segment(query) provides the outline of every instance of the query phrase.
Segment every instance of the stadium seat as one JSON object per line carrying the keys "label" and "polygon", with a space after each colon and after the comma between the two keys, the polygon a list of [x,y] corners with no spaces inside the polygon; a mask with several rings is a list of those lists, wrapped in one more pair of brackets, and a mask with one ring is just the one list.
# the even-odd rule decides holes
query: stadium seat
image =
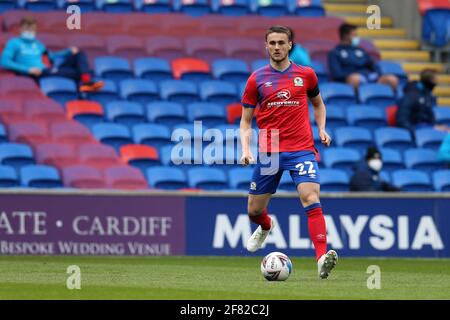
{"label": "stadium seat", "polygon": [[120,150],[120,154],[123,161],[128,164],[138,168],[143,172],[148,168],[152,166],[160,165],[159,155],[157,149],[153,147],[145,145],[131,144],[121,146]]}
{"label": "stadium seat", "polygon": [[122,80],[133,78],[133,74],[131,69],[130,64],[126,59],[114,56],[103,56],[95,58],[95,72],[96,76],[114,81],[117,84]]}
{"label": "stadium seat", "polygon": [[211,80],[211,72],[209,64],[205,61],[197,58],[178,58],[171,61],[173,75],[174,79],[179,80],[183,80],[195,82],[199,82],[204,81]]}
{"label": "stadium seat", "polygon": [[349,190],[349,177],[346,172],[338,169],[325,169],[320,169],[320,187],[321,191],[326,192],[344,192]]}
{"label": "stadium seat", "polygon": [[437,152],[430,149],[418,148],[413,148],[405,151],[404,154],[404,160],[405,164],[408,169],[414,169],[419,170],[430,173],[437,170],[442,168],[442,164],[437,161]]}
{"label": "stadium seat", "polygon": [[446,135],[446,132],[433,129],[434,128],[420,128],[422,129],[417,129],[415,132],[415,137],[417,146],[421,148],[427,148],[435,150],[438,150],[442,143]]}
{"label": "stadium seat", "polygon": [[227,178],[225,174],[222,170],[215,168],[192,168],[188,170],[188,180],[190,188],[197,188],[207,190],[219,190],[228,188],[228,183]]}
{"label": "stadium seat", "polygon": [[214,61],[212,65],[212,70],[214,78],[231,82],[235,83],[242,82],[246,82],[250,74],[247,64],[243,61],[238,59],[220,59]]}
{"label": "stadium seat", "polygon": [[186,106],[187,110],[187,114],[188,120],[192,122],[195,121],[202,121],[202,124],[207,127],[213,127],[222,124],[226,124],[226,116],[225,111],[223,107],[217,104],[205,102],[198,102],[196,103],[192,103]]}
{"label": "stadium seat", "polygon": [[233,168],[228,172],[229,178],[229,187],[232,189],[241,190],[245,190],[245,191],[249,190],[251,179],[252,181],[253,171],[255,171],[251,168]]}
{"label": "stadium seat", "polygon": [[153,81],[159,82],[164,80],[168,80],[172,79],[172,71],[169,63],[167,60],[160,58],[141,58],[134,60],[134,71],[135,77],[137,77]]}
{"label": "stadium seat", "polygon": [[118,87],[114,81],[105,79],[104,81],[104,85],[102,89],[96,92],[92,92],[88,93],[88,99],[99,103],[102,105],[106,105],[108,103],[112,101],[119,100],[119,92]]}
{"label": "stadium seat", "polygon": [[363,105],[356,105],[348,107],[347,112],[347,120],[350,125],[366,128],[370,130],[374,130],[380,127],[385,127],[387,124],[385,114],[383,111],[376,107]]}
{"label": "stadium seat", "polygon": [[20,7],[33,12],[44,12],[57,9],[57,3],[56,1],[48,0],[17,0],[18,4],[20,4]]}
{"label": "stadium seat", "polygon": [[405,169],[405,165],[402,156],[401,152],[398,151],[394,149],[386,148],[385,148],[380,149],[380,150],[382,157],[383,165],[382,170],[388,173],[390,173],[396,170],[398,170]]}
{"label": "stadium seat", "polygon": [[401,64],[397,62],[391,61],[379,61],[377,64],[381,72],[381,74],[392,74],[398,77],[400,86],[403,86],[408,81],[408,77]]}
{"label": "stadium seat", "polygon": [[103,108],[99,103],[94,101],[80,100],[74,100],[66,103],[67,116],[71,119],[78,121],[85,125],[89,127],[94,124],[103,122],[104,114]]}
{"label": "stadium seat", "polygon": [[187,121],[184,108],[181,104],[174,102],[161,101],[157,101],[151,103],[147,105],[147,117],[148,121],[160,124],[171,127],[177,124],[188,122]]}
{"label": "stadium seat", "polygon": [[[98,57],[107,55],[106,44],[105,38],[101,36],[93,34],[75,33],[69,36],[65,35],[67,38],[67,43],[68,43],[81,49],[86,53],[88,60],[89,65],[94,65],[96,57]],[[89,5],[89,0],[85,1],[79,1],[75,4],[79,6],[84,14],[89,11],[83,11],[83,5]]]}
{"label": "stadium seat", "polygon": [[236,59],[240,59],[244,61],[250,65],[253,60],[265,57],[266,52],[265,52],[263,43],[259,40],[252,38],[244,38],[232,37],[234,38],[229,38],[224,41],[224,46],[226,54],[229,58]]}
{"label": "stadium seat", "polygon": [[134,7],[133,1],[131,0],[116,0],[112,1],[104,0],[95,0],[97,9],[105,12],[112,13],[123,13],[132,12]]}
{"label": "stadium seat", "polygon": [[55,142],[73,144],[77,145],[77,144],[94,141],[94,139],[90,132],[88,128],[79,123],[75,121],[65,121],[63,122],[57,122],[50,124],[50,136],[52,141]]}
{"label": "stadium seat", "polygon": [[0,145],[0,164],[10,166],[16,169],[27,165],[34,164],[35,162],[32,149],[28,145],[20,143],[5,143]]}
{"label": "stadium seat", "polygon": [[311,66],[314,70],[315,71],[318,78],[319,84],[321,84],[329,81],[329,77],[328,73],[324,64],[319,61],[312,61],[311,64]]}
{"label": "stadium seat", "polygon": [[358,90],[359,92],[359,98],[361,103],[366,104],[373,105],[378,107],[385,108],[396,103],[395,96],[390,86],[385,84],[373,83],[365,84],[360,85]]}
{"label": "stadium seat", "polygon": [[75,81],[67,78],[59,77],[55,77],[46,77],[40,80],[40,84],[41,88],[45,95],[55,100],[64,105],[67,101],[78,99],[77,85]]}
{"label": "stadium seat", "polygon": [[36,153],[36,159],[38,163],[61,168],[65,166],[74,165],[77,163],[78,159],[74,146],[72,145],[61,143],[44,143],[38,145],[35,147]]}
{"label": "stadium seat", "polygon": [[399,170],[395,171],[391,174],[393,184],[399,188],[403,191],[412,192],[426,192],[432,190],[431,182],[429,176],[425,173],[418,170],[407,169],[403,170]]}
{"label": "stadium seat", "polygon": [[227,106],[227,119],[228,123],[232,124],[236,124],[240,123],[240,121],[242,113],[242,105],[239,103],[235,103]]}
{"label": "stadium seat", "polygon": [[207,63],[212,63],[213,60],[223,58],[225,55],[224,50],[222,44],[220,40],[214,37],[190,37],[185,39],[186,45],[187,43],[186,52],[190,57],[194,57],[209,62]]}
{"label": "stadium seat", "polygon": [[172,60],[178,58],[186,56],[185,49],[183,42],[180,38],[169,36],[152,36],[147,39],[146,47],[148,55],[154,57],[163,58],[168,60]]}
{"label": "stadium seat", "polygon": [[189,187],[184,171],[179,168],[161,166],[159,167],[154,167],[147,169],[146,174],[149,185],[153,188],[171,190],[175,190]]}
{"label": "stadium seat", "polygon": [[40,188],[57,188],[62,187],[62,182],[58,170],[53,167],[45,165],[30,165],[21,168],[20,173],[21,185],[25,187]]}
{"label": "stadium seat", "polygon": [[152,1],[140,0],[135,0],[136,10],[138,10],[147,13],[155,14],[172,12],[173,10],[172,4],[170,0],[156,0]]}
{"label": "stadium seat", "polygon": [[106,118],[110,121],[125,125],[131,128],[134,125],[146,122],[145,121],[145,114],[143,106],[139,103],[126,101],[113,101],[106,104],[105,109]]}
{"label": "stadium seat", "polygon": [[0,78],[0,96],[11,98],[16,98],[21,99],[25,96],[29,98],[40,98],[44,97],[44,95],[39,87],[34,80],[28,77],[22,76],[6,76]]}
{"label": "stadium seat", "polygon": [[87,143],[85,144],[81,144],[78,149],[80,162],[86,165],[101,169],[110,166],[118,165],[122,164],[113,147],[98,143]]}
{"label": "stadium seat", "polygon": [[0,124],[0,143],[4,143],[8,141],[8,139],[7,135],[6,130],[3,124]]}
{"label": "stadium seat", "polygon": [[16,1],[12,0],[5,0],[0,2],[0,13],[2,13],[8,11],[14,10],[16,7]]}
{"label": "stadium seat", "polygon": [[33,145],[45,142],[48,140],[48,132],[47,127],[45,123],[34,121],[29,120],[27,121],[22,121],[13,123],[8,126],[9,137],[12,141],[30,144],[34,144]]}
{"label": "stadium seat", "polygon": [[99,123],[101,124],[96,124],[92,126],[92,132],[94,136],[97,140],[114,148],[118,151],[121,146],[132,143],[131,135],[129,129],[125,125],[114,123]]}
{"label": "stadium seat", "polygon": [[128,166],[122,166],[112,166],[104,169],[104,173],[107,187],[115,189],[136,190],[142,190],[148,188],[148,184],[143,175],[139,169]]}
{"label": "stadium seat", "polygon": [[396,115],[398,108],[398,106],[397,105],[393,105],[385,108],[386,118],[387,122],[389,126],[394,127],[396,126]]}
{"label": "stadium seat", "polygon": [[217,81],[205,81],[199,85],[199,89],[200,95],[203,101],[219,104],[225,106],[231,103],[240,101],[237,95],[237,91],[236,86],[229,82],[225,81],[221,81],[215,80]]}
{"label": "stadium seat", "polygon": [[173,7],[175,11],[184,13],[191,16],[196,17],[202,16],[211,13],[211,9],[210,5],[209,0],[188,0],[190,1],[182,0],[174,0],[173,3]]}
{"label": "stadium seat", "polygon": [[63,107],[52,99],[28,99],[24,101],[24,112],[26,116],[29,120],[44,121],[58,121],[65,120],[66,118]]}
{"label": "stadium seat", "polygon": [[433,184],[435,191],[444,192],[450,192],[450,170],[446,169],[448,170],[440,170],[433,173],[432,172]]}
{"label": "stadium seat", "polygon": [[375,141],[379,148],[390,148],[397,149],[403,151],[409,148],[413,148],[414,144],[410,133],[408,130],[401,128],[394,128],[387,127],[381,128],[376,129],[374,135]]}
{"label": "stadium seat", "polygon": [[291,177],[290,172],[285,170],[282,175],[279,183],[278,190],[281,191],[287,191],[294,192],[296,191],[296,187]]}
{"label": "stadium seat", "polygon": [[251,12],[250,11],[250,2],[247,0],[238,0],[230,1],[216,0],[212,0],[212,4],[211,5],[213,9],[213,11],[225,16],[242,16],[246,15]]}
{"label": "stadium seat", "polygon": [[62,4],[61,5],[62,9],[67,10],[67,7],[76,3],[76,5],[80,8],[81,12],[85,13],[95,11],[96,9],[96,5],[94,0],[75,0],[77,1],[69,0],[62,0],[61,2]]}
{"label": "stadium seat", "polygon": [[348,148],[337,147],[333,147],[328,149],[324,149],[323,154],[323,162],[327,168],[331,168],[344,170],[347,174],[351,174],[353,167],[361,158],[360,154],[356,150]]}
{"label": "stadium seat", "polygon": [[322,97],[325,103],[330,104],[341,106],[347,106],[356,103],[356,99],[355,94],[353,89],[350,85],[342,83],[332,82],[322,84],[320,89]]}
{"label": "stadium seat", "polygon": [[251,64],[251,71],[253,72],[267,65],[268,64],[268,60],[266,59],[256,59],[258,60],[254,60]]}
{"label": "stadium seat", "polygon": [[371,133],[368,129],[359,127],[342,127],[338,128],[334,131],[334,135],[338,146],[341,147],[352,148],[359,151],[361,154],[365,154],[367,148],[374,144]]}
{"label": "stadium seat", "polygon": [[178,124],[174,126],[172,135],[173,134],[174,134],[176,129],[181,129],[185,131],[181,136],[184,138],[186,138],[185,132],[189,137],[189,138],[193,138],[195,140],[202,140],[203,138],[204,131],[206,130],[205,125],[204,127],[202,123],[198,123],[188,122],[189,123]]}
{"label": "stadium seat", "polygon": [[[326,109],[326,125],[328,129],[333,130],[339,127],[342,127],[347,125],[347,120],[346,118],[344,109],[338,106],[332,105],[328,105]],[[310,116],[314,118],[314,112],[310,112]]]}
{"label": "stadium seat", "polygon": [[18,176],[16,171],[13,167],[5,165],[0,165],[0,188],[6,188],[15,187],[19,186],[19,181]]}
{"label": "stadium seat", "polygon": [[[183,147],[175,149],[173,145],[166,145],[161,147],[159,151],[160,155],[161,163],[166,166],[178,166],[182,169],[186,171],[190,168],[192,168],[194,164],[201,164],[202,162],[202,154],[196,148],[187,150]],[[199,165],[195,165],[196,168]]]}
{"label": "stadium seat", "polygon": [[122,100],[127,100],[132,102],[136,102],[144,105],[148,103],[159,99],[159,92],[155,83],[151,81],[147,80],[137,79],[128,79],[120,82],[120,96]]}
{"label": "stadium seat", "polygon": [[167,80],[160,83],[160,95],[162,99],[183,104],[187,104],[199,100],[196,84],[192,82],[183,80]]}
{"label": "stadium seat", "polygon": [[182,13],[170,14],[171,18],[166,20],[162,24],[162,33],[168,35],[175,36],[183,38],[194,35],[199,33],[201,21],[205,18],[204,17],[200,18],[195,18]]}
{"label": "stadium seat", "polygon": [[449,44],[450,34],[450,29],[449,25],[450,17],[450,7],[447,2],[447,6],[442,8],[434,8],[426,10],[423,17],[422,26],[422,40],[427,43],[435,47],[440,48],[447,46]]}
{"label": "stadium seat", "polygon": [[294,0],[289,0],[287,1],[289,8],[289,12],[295,16],[312,17],[320,17],[325,16],[325,10],[322,4],[321,0],[302,1]]}
{"label": "stadium seat", "polygon": [[11,122],[21,121],[25,119],[23,109],[23,104],[21,99],[8,98],[4,99],[0,98],[0,118],[3,123],[6,124],[13,123]]}
{"label": "stadium seat", "polygon": [[63,182],[66,187],[91,189],[102,188],[106,187],[105,181],[100,171],[96,168],[84,165],[76,165],[72,166],[68,166],[62,169]]}
{"label": "stadium seat", "polygon": [[258,15],[271,17],[275,17],[284,16],[288,14],[289,9],[287,5],[285,0],[270,0],[272,1],[267,1],[253,2],[254,5],[255,3],[255,11]]}
{"label": "stadium seat", "polygon": [[152,146],[157,147],[164,145],[171,144],[171,134],[169,130],[166,126],[157,124],[137,124],[132,129],[132,134],[134,143],[139,144],[143,144]]}
{"label": "stadium seat", "polygon": [[146,50],[143,42],[141,38],[136,36],[128,35],[111,35],[106,38],[107,51],[109,55],[114,56],[119,56],[127,59],[131,61],[137,58],[142,57],[146,55]]}
{"label": "stadium seat", "polygon": [[433,108],[434,113],[436,122],[438,124],[444,124],[448,126],[450,126],[450,106],[446,106],[448,107],[437,107]]}

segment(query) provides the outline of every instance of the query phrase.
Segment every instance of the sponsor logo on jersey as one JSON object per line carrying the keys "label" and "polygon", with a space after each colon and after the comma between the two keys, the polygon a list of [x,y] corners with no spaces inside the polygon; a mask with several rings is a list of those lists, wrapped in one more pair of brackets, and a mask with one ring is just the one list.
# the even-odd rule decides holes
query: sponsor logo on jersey
{"label": "sponsor logo on jersey", "polygon": [[265,82],[264,85],[266,87],[271,87],[272,86],[272,82]]}
{"label": "sponsor logo on jersey", "polygon": [[290,99],[291,95],[289,90],[285,89],[286,90],[279,91],[277,94],[277,96],[278,98],[283,100],[286,101]]}

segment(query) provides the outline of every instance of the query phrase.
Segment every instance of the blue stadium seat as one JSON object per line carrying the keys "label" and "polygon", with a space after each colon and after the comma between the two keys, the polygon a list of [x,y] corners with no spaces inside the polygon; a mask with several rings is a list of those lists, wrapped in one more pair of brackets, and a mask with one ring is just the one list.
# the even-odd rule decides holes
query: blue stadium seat
{"label": "blue stadium seat", "polygon": [[17,169],[23,166],[34,164],[35,162],[32,149],[28,145],[19,143],[4,143],[0,145],[0,164],[4,165],[8,165],[13,167]]}
{"label": "blue stadium seat", "polygon": [[412,148],[414,149],[409,149],[404,152],[404,160],[405,164],[408,169],[414,169],[424,171],[430,173],[441,168],[442,164],[437,161],[437,152],[430,149],[418,148]]}
{"label": "blue stadium seat", "polygon": [[11,187],[15,187],[19,186],[18,176],[16,171],[13,167],[5,165],[0,165],[0,187],[3,188]]}
{"label": "blue stadium seat", "polygon": [[448,170],[441,170],[437,171],[432,174],[433,182],[433,184],[435,191],[444,192],[450,192],[450,170],[446,169]]}
{"label": "blue stadium seat", "polygon": [[202,155],[201,150],[193,149],[186,150],[182,147],[177,148],[176,146],[172,145],[165,145],[159,149],[161,163],[166,166],[177,166],[182,170],[186,171],[193,167],[198,167],[198,164],[202,164]]}
{"label": "blue stadium seat", "polygon": [[401,128],[394,128],[386,127],[384,128],[380,128],[375,130],[374,138],[375,136],[375,141],[379,148],[390,148],[397,149],[403,151],[409,148],[413,148],[414,144],[410,133],[408,130]]}
{"label": "blue stadium seat", "polygon": [[350,125],[358,126],[366,128],[372,130],[374,130],[380,127],[387,126],[385,113],[377,107],[362,105],[355,105],[351,106],[347,109],[347,120]]}
{"label": "blue stadium seat", "polygon": [[189,186],[192,188],[197,188],[207,190],[216,190],[227,189],[228,185],[228,181],[226,175],[222,170],[215,168],[192,168],[188,170],[188,176]]}
{"label": "blue stadium seat", "polygon": [[417,129],[415,132],[416,143],[418,147],[423,148],[428,148],[436,150],[438,150],[442,143],[447,133],[443,131],[439,131],[432,128],[420,128],[422,129]]}
{"label": "blue stadium seat", "polygon": [[8,141],[6,130],[3,124],[0,124],[0,143],[3,143]]}
{"label": "blue stadium seat", "polygon": [[173,131],[180,129],[185,130],[181,134],[178,132],[185,140],[188,137],[195,140],[202,140],[204,132],[206,129],[204,125],[203,127],[203,124],[188,122],[189,123],[178,124],[174,126]]}
{"label": "blue stadium seat", "polygon": [[177,124],[186,123],[187,121],[184,108],[181,104],[175,102],[159,101],[148,104],[146,108],[147,112],[147,119],[151,122],[162,124],[171,127]]}
{"label": "blue stadium seat", "polygon": [[95,58],[95,72],[96,76],[112,80],[117,84],[122,80],[126,79],[133,78],[133,74],[129,63],[127,59],[122,58],[114,56],[103,56]]}
{"label": "blue stadium seat", "polygon": [[444,47],[449,44],[450,38],[450,10],[445,8],[434,8],[426,11],[423,18],[422,25],[422,40],[434,46],[439,47]]}
{"label": "blue stadium seat", "polygon": [[154,188],[169,190],[175,190],[189,187],[188,186],[187,177],[182,169],[174,167],[158,166],[160,167],[153,167],[146,170],[146,176],[150,186]]}
{"label": "blue stadium seat", "polygon": [[283,16],[288,14],[288,7],[285,0],[272,0],[270,1],[251,1],[252,5],[254,5],[255,9],[255,11],[258,15],[272,17],[276,17]]}
{"label": "blue stadium seat", "polygon": [[355,164],[359,161],[361,157],[359,152],[353,149],[348,148],[336,147],[331,147],[333,148],[324,149],[323,154],[323,162],[327,168],[331,168],[344,170],[350,175]]}
{"label": "blue stadium seat", "polygon": [[322,4],[321,0],[302,1],[294,0],[288,0],[288,5],[290,9],[291,10],[288,11],[297,16],[312,17],[320,17],[325,16],[325,10]]}
{"label": "blue stadium seat", "polygon": [[194,17],[197,17],[208,14],[211,12],[211,8],[209,2],[209,0],[194,0],[188,1],[178,0],[174,0],[173,3],[173,7],[175,11],[184,13]]}
{"label": "blue stadium seat", "polygon": [[356,99],[355,94],[353,89],[350,85],[342,83],[334,82],[323,83],[320,88],[322,97],[325,103],[343,106],[351,105],[356,103]]}
{"label": "blue stadium seat", "polygon": [[204,102],[199,102],[195,103],[192,103],[186,106],[188,119],[190,121],[202,121],[204,126],[211,127],[226,123],[226,113],[224,108],[220,105],[212,103]]}
{"label": "blue stadium seat", "polygon": [[[342,127],[347,125],[347,120],[345,114],[344,109],[338,106],[332,105],[330,105],[326,107],[326,127],[331,130],[333,130],[339,127]],[[314,112],[311,112],[309,116],[314,117]]]}
{"label": "blue stadium seat", "polygon": [[296,187],[292,179],[289,171],[285,170],[282,175],[279,183],[278,190],[281,191],[285,191],[294,192],[296,191]]}
{"label": "blue stadium seat", "polygon": [[133,127],[132,130],[133,141],[137,144],[143,144],[158,147],[172,143],[171,142],[171,134],[169,130],[166,126],[157,124],[138,124]]}
{"label": "blue stadium seat", "polygon": [[373,83],[364,84],[360,85],[358,90],[359,92],[359,98],[361,103],[366,104],[372,105],[383,108],[392,105],[396,103],[395,96],[390,86],[385,84]]}
{"label": "blue stadium seat", "polygon": [[92,126],[92,132],[96,139],[105,144],[109,145],[119,151],[120,147],[124,145],[132,143],[131,133],[127,127],[123,125],[114,123],[99,123],[101,124],[96,124]]}
{"label": "blue stadium seat", "polygon": [[25,187],[40,188],[59,188],[63,186],[59,173],[57,169],[51,166],[43,165],[30,165],[21,168],[20,171],[21,184]]}
{"label": "blue stadium seat", "polygon": [[143,12],[148,13],[154,14],[165,13],[169,13],[173,11],[173,8],[171,0],[156,0],[152,1],[140,0],[135,0],[136,9]]}
{"label": "blue stadium seat", "polygon": [[346,172],[338,169],[327,169],[325,168],[320,170],[320,185],[321,191],[328,192],[344,192],[349,190],[349,177]]}
{"label": "blue stadium seat", "polygon": [[199,99],[197,88],[195,83],[189,81],[179,80],[165,80],[160,83],[160,95],[162,99],[183,104],[187,104],[193,102],[198,101]]}
{"label": "blue stadium seat", "polygon": [[129,100],[127,101],[137,102],[143,105],[159,99],[159,91],[155,83],[151,81],[147,80],[137,79],[128,79],[120,82],[120,95],[123,100]]}
{"label": "blue stadium seat", "polygon": [[268,60],[266,59],[258,59],[253,61],[251,66],[252,70],[251,70],[252,72],[265,66],[268,64]]}
{"label": "blue stadium seat", "polygon": [[363,128],[359,127],[342,127],[338,128],[334,131],[334,135],[338,146],[342,147],[351,148],[358,150],[361,154],[365,154],[367,148],[374,144],[371,133],[368,129]]}
{"label": "blue stadium seat", "polygon": [[316,60],[311,62],[312,64],[311,66],[314,70],[315,71],[318,78],[319,84],[324,83],[329,81],[329,78],[327,70],[324,64],[319,61]]}
{"label": "blue stadium seat", "polygon": [[230,188],[240,190],[248,190],[252,179],[254,169],[250,168],[233,168],[228,172],[229,178],[229,184]]}
{"label": "blue stadium seat", "polygon": [[95,101],[103,105],[105,105],[108,103],[119,99],[118,89],[118,85],[112,80],[108,80],[104,79],[104,85],[102,89],[98,91],[94,92],[89,92],[88,95],[88,99],[91,100]]}
{"label": "blue stadium seat", "polygon": [[382,75],[383,74],[392,74],[398,77],[400,83],[400,87],[407,83],[408,79],[408,77],[401,64],[397,62],[393,61],[380,61],[377,63]]}
{"label": "blue stadium seat", "polygon": [[213,11],[225,16],[242,16],[247,15],[250,11],[250,6],[248,5],[251,3],[247,0],[238,0],[230,1],[216,0],[212,0],[211,4]]}
{"label": "blue stadium seat", "polygon": [[23,8],[30,11],[37,12],[45,12],[58,9],[57,8],[57,1],[53,0],[18,0],[17,3],[20,8]]}
{"label": "blue stadium seat", "polygon": [[78,99],[77,84],[72,80],[67,78],[59,77],[55,77],[45,77],[40,80],[40,86],[42,90],[46,95],[64,105],[67,101]]}
{"label": "blue stadium seat", "polygon": [[[312,130],[313,134],[314,142],[316,148],[321,154],[325,147],[322,143],[319,134],[318,129],[316,125],[312,125]],[[330,136],[332,140],[334,140],[334,136],[333,131],[328,130],[327,132]]]}
{"label": "blue stadium seat", "polygon": [[236,86],[232,83],[225,81],[207,81],[200,83],[199,88],[200,95],[203,101],[219,104],[223,106],[227,105],[234,102],[239,102],[239,97],[238,99]]}
{"label": "blue stadium seat", "polygon": [[243,60],[237,59],[217,59],[212,64],[212,70],[213,76],[217,79],[228,81],[235,83],[242,82],[246,82],[250,74],[247,64]]}
{"label": "blue stadium seat", "polygon": [[108,0],[95,0],[97,9],[100,10],[110,13],[123,13],[132,12],[134,9],[134,4],[133,0],[116,0],[112,1]]}
{"label": "blue stadium seat", "polygon": [[16,1],[12,0],[3,0],[5,1],[0,1],[0,13],[6,12],[7,11],[14,10],[16,7]]}
{"label": "blue stadium seat", "polygon": [[450,106],[439,106],[441,107],[437,107],[433,108],[434,116],[435,114],[435,119],[437,124],[444,124],[450,126]]}
{"label": "blue stadium seat", "polygon": [[399,170],[395,171],[391,174],[393,184],[399,188],[403,191],[412,192],[426,192],[432,190],[431,182],[429,176],[424,172],[418,170],[407,169],[403,170]]}
{"label": "blue stadium seat", "polygon": [[61,1],[60,7],[65,10],[71,5],[75,5],[79,7],[82,13],[93,12],[91,11],[96,11],[96,5],[94,0],[61,0],[60,3]]}
{"label": "blue stadium seat", "polygon": [[104,109],[107,120],[111,121],[125,125],[131,127],[136,124],[143,123],[146,121],[144,109],[142,105],[138,103],[134,102],[124,101],[115,101],[107,103]]}
{"label": "blue stadium seat", "polygon": [[134,73],[135,77],[146,79],[153,81],[159,82],[165,80],[169,80],[173,79],[171,67],[168,61],[164,59],[160,58],[139,58],[134,61]]}
{"label": "blue stadium seat", "polygon": [[380,151],[382,156],[383,166],[382,170],[388,173],[390,173],[396,170],[398,170],[405,169],[405,165],[402,156],[401,152],[398,151],[394,149],[386,148],[381,148]]}

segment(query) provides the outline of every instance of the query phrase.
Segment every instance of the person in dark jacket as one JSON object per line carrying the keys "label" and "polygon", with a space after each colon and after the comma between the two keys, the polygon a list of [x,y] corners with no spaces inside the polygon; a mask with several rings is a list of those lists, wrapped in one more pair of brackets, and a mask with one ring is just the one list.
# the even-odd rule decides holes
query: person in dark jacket
{"label": "person in dark jacket", "polygon": [[369,147],[367,151],[365,159],[356,165],[355,171],[350,181],[350,191],[370,192],[375,191],[399,191],[399,189],[382,180],[380,176],[380,172],[383,164],[381,152],[375,147]]}
{"label": "person in dark jacket", "polygon": [[360,39],[357,35],[357,27],[351,24],[343,23],[339,29],[340,43],[328,55],[328,66],[331,76],[334,81],[345,82],[356,88],[361,84],[366,83],[382,83],[390,85],[395,93],[397,88],[399,81],[395,75],[391,74],[387,74],[381,75],[378,67],[371,57],[363,48],[359,46]]}
{"label": "person in dark jacket", "polygon": [[426,69],[420,73],[420,81],[412,81],[407,83],[404,89],[404,94],[398,104],[398,108],[396,116],[396,122],[398,127],[406,128],[407,129],[414,133],[415,129],[426,127],[433,128],[437,130],[450,131],[448,126],[444,125],[436,125],[433,111],[433,107],[436,103],[436,100],[432,93],[433,88],[436,86],[437,80],[436,70]]}

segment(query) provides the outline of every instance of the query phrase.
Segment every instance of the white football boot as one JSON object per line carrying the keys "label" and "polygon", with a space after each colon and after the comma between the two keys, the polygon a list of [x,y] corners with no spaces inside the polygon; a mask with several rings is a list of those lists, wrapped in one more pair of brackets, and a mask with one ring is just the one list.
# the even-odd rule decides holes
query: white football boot
{"label": "white football boot", "polygon": [[271,226],[270,230],[263,230],[261,226],[258,226],[258,227],[249,239],[247,243],[247,250],[250,252],[254,252],[260,249],[268,235],[273,229],[275,227],[275,223],[273,219],[271,217]]}
{"label": "white football boot", "polygon": [[323,279],[327,279],[331,271],[336,265],[338,260],[338,256],[335,250],[329,250],[327,253],[321,256],[317,263],[318,265],[318,273],[320,278]]}

